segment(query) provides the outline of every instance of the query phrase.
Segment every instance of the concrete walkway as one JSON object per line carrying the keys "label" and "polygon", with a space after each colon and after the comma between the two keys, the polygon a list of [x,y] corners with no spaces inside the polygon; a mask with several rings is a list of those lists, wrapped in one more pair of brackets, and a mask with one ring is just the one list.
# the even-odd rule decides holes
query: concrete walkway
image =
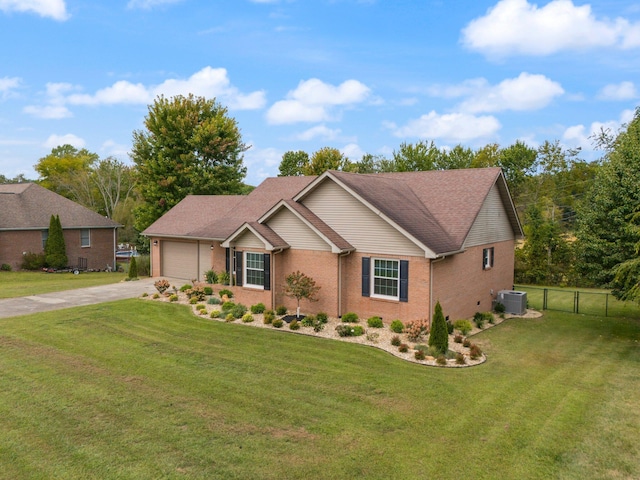
{"label": "concrete walkway", "polygon": [[[135,281],[122,282],[100,286],[90,287],[8,299],[0,299],[0,318],[5,318],[42,312],[95,304],[106,302],[139,297],[145,292],[152,294],[156,291],[154,284],[155,278],[146,278]],[[187,282],[178,280],[179,285]]]}

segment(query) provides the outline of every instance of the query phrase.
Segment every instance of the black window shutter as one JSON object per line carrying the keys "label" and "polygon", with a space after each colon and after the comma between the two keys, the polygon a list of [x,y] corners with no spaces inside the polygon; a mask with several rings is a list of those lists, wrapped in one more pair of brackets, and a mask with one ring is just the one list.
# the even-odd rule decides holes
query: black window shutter
{"label": "black window shutter", "polygon": [[408,302],[408,274],[409,262],[405,260],[400,260],[400,285],[399,300],[402,302]]}
{"label": "black window shutter", "polygon": [[493,268],[494,264],[494,247],[491,247],[490,252],[490,264]]}
{"label": "black window shutter", "polygon": [[264,290],[270,290],[270,254],[266,253],[265,252],[263,261],[264,263]]}
{"label": "black window shutter", "polygon": [[242,260],[243,256],[243,252],[239,251],[235,251],[236,284],[238,286],[242,286],[243,284],[243,277],[242,279],[243,271],[243,264]]}
{"label": "black window shutter", "polygon": [[371,296],[370,295],[370,257],[362,257],[362,296],[367,297]]}
{"label": "black window shutter", "polygon": [[225,251],[225,271],[229,273],[231,273],[230,270],[230,248],[226,248]]}

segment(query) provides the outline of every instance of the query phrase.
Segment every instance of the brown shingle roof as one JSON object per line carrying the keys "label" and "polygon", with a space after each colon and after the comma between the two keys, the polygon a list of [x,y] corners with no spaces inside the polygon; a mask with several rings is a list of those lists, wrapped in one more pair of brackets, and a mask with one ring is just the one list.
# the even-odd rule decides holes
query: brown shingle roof
{"label": "brown shingle roof", "polygon": [[24,183],[22,184],[10,184],[0,185],[0,230],[14,230],[47,229],[49,226],[51,215],[59,215],[63,229],[74,228],[116,228],[119,224],[79,204],[57,194],[34,183]]}
{"label": "brown shingle roof", "polygon": [[275,177],[266,179],[247,196],[228,196],[224,195],[208,196],[188,196],[145,230],[143,234],[150,236],[193,237],[208,239],[223,240],[233,233],[243,224],[255,221],[264,213],[281,200],[291,198],[316,178],[313,176],[301,177]]}

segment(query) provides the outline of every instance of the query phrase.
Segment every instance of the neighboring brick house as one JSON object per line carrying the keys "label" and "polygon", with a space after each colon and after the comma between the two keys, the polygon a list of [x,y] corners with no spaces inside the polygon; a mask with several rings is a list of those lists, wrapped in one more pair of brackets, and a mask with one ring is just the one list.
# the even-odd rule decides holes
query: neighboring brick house
{"label": "neighboring brick house", "polygon": [[479,169],[371,174],[360,174],[329,171],[317,177],[280,177],[267,179],[248,196],[189,196],[142,233],[151,238],[153,275],[202,280],[205,270],[229,271],[235,280],[233,288],[237,301],[250,305],[261,301],[271,308],[282,304],[293,310],[296,301],[283,295],[284,277],[297,270],[312,277],[321,288],[317,303],[302,302],[302,312],[312,313],[322,311],[337,317],[351,310],[364,318],[376,315],[389,319],[430,318],[437,300],[441,302],[445,315],[453,319],[469,317],[477,311],[489,310],[499,290],[513,287],[515,239],[522,237],[522,230],[500,167]]}
{"label": "neighboring brick house", "polygon": [[51,215],[58,215],[62,226],[69,266],[98,270],[115,265],[115,249],[119,224],[72,201],[34,183],[0,184],[0,264],[8,264],[14,269],[20,269],[23,261],[23,255],[27,253],[42,253],[48,233]]}

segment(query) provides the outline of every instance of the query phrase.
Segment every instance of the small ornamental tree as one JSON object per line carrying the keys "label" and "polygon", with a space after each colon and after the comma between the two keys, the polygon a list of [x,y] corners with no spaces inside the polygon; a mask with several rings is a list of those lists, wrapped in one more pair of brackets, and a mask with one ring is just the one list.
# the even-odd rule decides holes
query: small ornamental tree
{"label": "small ornamental tree", "polygon": [[428,345],[437,349],[440,353],[445,354],[448,349],[448,332],[445,318],[443,314],[441,305],[437,301],[435,308],[435,312],[428,342]]}
{"label": "small ornamental tree", "polygon": [[68,259],[66,255],[66,249],[63,232],[59,216],[52,215],[50,221],[47,239],[45,246],[45,259],[47,266],[58,269],[66,267],[68,263]]}
{"label": "small ornamental tree", "polygon": [[133,255],[131,257],[128,274],[128,279],[133,280],[137,279],[138,277],[138,272],[136,259]]}
{"label": "small ornamental tree", "polygon": [[311,301],[317,301],[316,293],[321,289],[312,278],[298,271],[290,274],[285,278],[284,294],[289,297],[296,298],[297,304],[296,317],[300,317],[300,300],[305,299]]}

